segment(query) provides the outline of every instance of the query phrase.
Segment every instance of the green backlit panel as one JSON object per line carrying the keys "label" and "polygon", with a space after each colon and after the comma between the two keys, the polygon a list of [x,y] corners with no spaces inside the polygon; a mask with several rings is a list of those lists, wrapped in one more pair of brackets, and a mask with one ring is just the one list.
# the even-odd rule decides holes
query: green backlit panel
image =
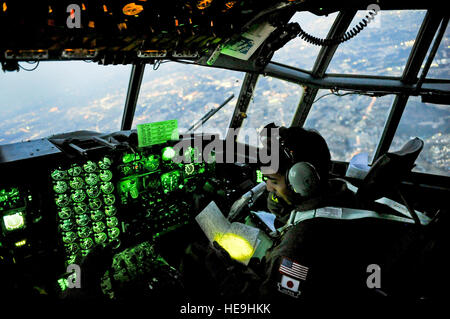
{"label": "green backlit panel", "polygon": [[125,297],[123,294],[135,289],[136,282],[147,282],[147,287],[151,281],[151,289],[155,288],[159,285],[166,285],[169,283],[156,279],[159,274],[164,273],[174,278],[179,277],[179,273],[166,262],[155,250],[152,243],[146,241],[136,246],[128,248],[114,255],[112,263],[109,268],[104,274],[101,279],[101,289],[104,295],[112,299],[121,299]]}
{"label": "green backlit panel", "polygon": [[[203,184],[208,174],[214,171],[214,162],[203,162],[201,156],[201,151],[193,145],[182,150],[182,154],[186,159],[180,163],[173,160],[176,153],[175,149],[167,143],[137,150],[137,152],[126,152],[120,155],[120,160],[116,170],[120,180],[114,186],[118,195],[117,202],[123,207],[124,211],[130,211],[135,219],[140,220],[139,226],[135,225],[133,230],[137,233],[153,234],[154,237],[158,237],[191,221],[192,217],[191,208],[193,204],[188,202],[192,197],[192,193]],[[112,219],[106,222],[111,226],[116,222]]]}
{"label": "green backlit panel", "polygon": [[121,204],[125,205],[140,198],[140,194],[153,194],[149,197],[155,197],[166,194],[170,194],[177,190],[182,190],[193,191],[197,186],[196,177],[203,174],[214,171],[214,161],[207,163],[201,160],[201,151],[196,147],[189,146],[183,151],[184,161],[178,164],[172,160],[176,154],[174,147],[161,145],[146,149],[143,149],[135,153],[124,153],[121,157],[121,163],[118,167],[118,171],[120,179],[116,186],[120,198]]}
{"label": "green backlit panel", "polygon": [[18,207],[23,205],[23,200],[21,196],[18,188],[14,187],[7,189],[0,189],[0,211],[2,211]]}
{"label": "green backlit panel", "polygon": [[25,221],[23,212],[16,212],[16,213],[5,215],[3,217],[3,223],[6,231],[11,231],[23,228],[25,225]]}
{"label": "green backlit panel", "polygon": [[169,120],[167,121],[157,122],[137,125],[138,143],[138,147],[145,147],[164,143],[170,141],[177,140],[179,139],[178,124],[177,120]]}
{"label": "green backlit panel", "polygon": [[67,168],[58,168],[53,170],[50,175],[52,180],[52,187],[54,194],[55,204],[57,208],[58,226],[66,258],[66,264],[77,263],[97,245],[103,245],[119,238],[120,233],[119,222],[117,215],[115,188],[113,182],[112,159],[106,156],[97,161],[89,160],[82,163],[73,164]]}
{"label": "green backlit panel", "polygon": [[[19,188],[15,187],[6,188],[0,189],[0,222],[2,231],[5,236],[11,232],[15,232],[25,228],[26,224],[26,196],[20,192]],[[31,200],[31,196],[30,195],[28,199]]]}
{"label": "green backlit panel", "polygon": [[262,170],[256,170],[256,183],[260,183],[263,182],[263,175],[261,171]]}

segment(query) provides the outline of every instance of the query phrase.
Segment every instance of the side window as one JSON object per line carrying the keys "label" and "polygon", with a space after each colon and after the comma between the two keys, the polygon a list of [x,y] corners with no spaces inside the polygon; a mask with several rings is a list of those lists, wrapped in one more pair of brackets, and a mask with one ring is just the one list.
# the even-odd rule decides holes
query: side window
{"label": "side window", "polygon": [[402,145],[412,138],[417,137],[421,138],[424,142],[424,147],[416,162],[416,166],[413,171],[421,172],[438,175],[450,176],[450,160],[449,156],[450,144],[450,107],[447,105],[442,105],[422,103],[420,97],[415,97],[410,96],[389,151],[394,151],[400,149]]}
{"label": "side window", "polygon": [[[421,25],[426,13],[424,10],[405,10],[385,11],[381,10],[374,18],[365,29],[361,31],[358,35],[350,40],[339,45],[326,73],[358,74],[369,75],[392,76],[401,76]],[[350,25],[350,29],[362,20],[367,11],[359,11]]]}
{"label": "side window", "polygon": [[[272,59],[273,61],[301,69],[311,71],[321,47],[309,43],[298,37],[296,37],[283,47],[276,51]],[[298,23],[305,32],[320,38],[326,38],[329,31],[338,14],[337,12],[324,16],[318,16],[312,13],[305,11],[307,12],[298,12],[291,18],[290,23]]]}
{"label": "side window", "polygon": [[290,126],[294,114],[303,93],[303,86],[274,78],[260,76],[254,90],[253,96],[247,111],[247,116],[244,120],[237,141],[256,146],[259,142],[256,137],[256,132],[260,130],[268,123],[273,122],[280,126]]}
{"label": "side window", "polygon": [[427,74],[427,78],[440,79],[450,79],[450,39],[449,30],[450,26],[447,26],[446,30],[440,44],[432,63],[429,70]]}
{"label": "side window", "polygon": [[[355,154],[366,151],[369,155],[369,161],[373,156],[382,133],[391,106],[394,99],[394,95],[388,95],[380,97],[373,97],[351,94],[340,96],[333,95],[323,96],[330,92],[326,90],[320,90],[312,107],[305,123],[304,127],[316,129],[326,140],[330,149],[331,155],[333,160],[344,161],[349,161]],[[347,94],[343,90],[340,94]]]}

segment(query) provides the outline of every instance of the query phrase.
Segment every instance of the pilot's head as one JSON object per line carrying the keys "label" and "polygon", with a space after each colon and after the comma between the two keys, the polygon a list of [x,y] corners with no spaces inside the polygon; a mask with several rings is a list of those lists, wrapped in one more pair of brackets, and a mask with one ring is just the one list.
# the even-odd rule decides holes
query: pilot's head
{"label": "pilot's head", "polygon": [[[327,187],[331,162],[329,149],[325,140],[318,132],[298,127],[279,127],[275,137],[278,138],[278,143],[269,143],[270,137],[274,138],[274,134],[262,138],[264,147],[269,153],[279,155],[279,163],[276,170],[272,167],[262,166],[261,168],[268,192],[273,192],[289,204],[294,204],[300,200],[312,197],[318,195]],[[277,145],[279,152],[273,152],[270,145]],[[274,126],[270,124],[265,128],[273,128]]]}

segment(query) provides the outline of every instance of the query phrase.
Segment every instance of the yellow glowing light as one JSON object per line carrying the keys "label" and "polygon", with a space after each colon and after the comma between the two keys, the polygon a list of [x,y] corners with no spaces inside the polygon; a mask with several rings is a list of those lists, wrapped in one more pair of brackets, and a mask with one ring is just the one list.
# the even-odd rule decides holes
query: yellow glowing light
{"label": "yellow glowing light", "polygon": [[21,247],[25,245],[27,241],[28,240],[24,239],[23,240],[16,242],[15,245],[17,247]]}
{"label": "yellow glowing light", "polygon": [[3,11],[4,13],[7,9],[7,6],[5,2],[3,4]]}
{"label": "yellow glowing light", "polygon": [[218,244],[228,252],[233,259],[240,261],[244,261],[250,258],[254,254],[254,250],[251,244],[244,238],[238,235],[231,233],[226,233],[224,234],[217,235],[214,239]]}
{"label": "yellow glowing light", "polygon": [[137,5],[134,3],[129,3],[123,7],[123,13],[130,16],[132,15],[136,15],[143,11],[143,6],[141,5]]}
{"label": "yellow glowing light", "polygon": [[127,29],[127,24],[125,23],[119,23],[118,26],[119,30]]}
{"label": "yellow glowing light", "polygon": [[197,7],[199,10],[203,10],[209,7],[211,4],[213,0],[199,0],[197,3]]}
{"label": "yellow glowing light", "polygon": [[225,4],[225,11],[226,11],[232,8],[236,3],[236,1],[230,1],[226,3]]}

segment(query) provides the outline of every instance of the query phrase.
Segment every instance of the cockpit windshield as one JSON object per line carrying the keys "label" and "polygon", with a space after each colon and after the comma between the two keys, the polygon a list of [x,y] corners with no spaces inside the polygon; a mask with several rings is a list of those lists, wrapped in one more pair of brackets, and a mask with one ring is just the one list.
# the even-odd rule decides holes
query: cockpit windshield
{"label": "cockpit windshield", "polygon": [[[102,66],[95,63],[88,63],[83,61],[57,62],[40,61],[39,65],[20,62],[21,68],[19,72],[10,72],[0,75],[0,144],[6,144],[45,137],[52,135],[79,130],[88,130],[102,132],[119,131],[131,66]],[[33,70],[29,72],[24,70]]]}
{"label": "cockpit windshield", "polygon": [[[310,86],[299,79],[291,81],[263,72],[246,81],[246,71],[235,71],[236,66],[207,67],[198,65],[191,61],[158,60],[144,66],[142,81],[138,89],[135,109],[128,127],[135,129],[137,124],[177,119],[181,134],[226,101],[225,105],[204,124],[194,131],[225,135],[228,128],[239,117],[238,124],[242,129],[237,141],[257,145],[257,139],[247,137],[273,120],[278,126],[302,125],[320,131],[329,143],[333,160],[347,162],[357,153],[366,151],[371,159],[380,155],[380,150],[394,149],[415,134],[409,130],[417,128],[429,152],[423,152],[418,161],[424,161],[415,168],[421,172],[448,175],[448,107],[430,103],[421,103],[419,98],[410,94],[408,102],[401,100],[406,106],[401,123],[390,123],[391,114],[398,103],[399,94],[395,91],[364,95],[364,91],[338,87],[341,81],[351,83],[350,88],[369,79],[380,80],[382,84],[402,78],[427,16],[427,10],[381,10],[356,37],[339,45],[333,50],[326,51],[326,47],[314,45],[298,36],[276,51],[271,59],[275,66],[285,65],[299,70],[304,77],[310,74],[318,79],[329,76],[337,85],[330,90],[326,83]],[[128,90],[131,84],[132,65],[103,65],[87,60],[81,61],[61,61],[19,62],[20,71],[0,74],[0,145],[35,139],[77,130],[87,130],[107,133],[123,129]],[[315,37],[326,38],[336,25],[340,24],[341,13],[317,14],[300,10],[292,16],[289,23],[298,23],[305,32]],[[449,79],[449,61],[448,26],[424,79],[444,81]],[[348,31],[363,20],[368,10],[355,10],[348,23]],[[388,127],[399,126],[386,141],[381,141]],[[419,77],[431,50],[431,44],[418,73]]]}

